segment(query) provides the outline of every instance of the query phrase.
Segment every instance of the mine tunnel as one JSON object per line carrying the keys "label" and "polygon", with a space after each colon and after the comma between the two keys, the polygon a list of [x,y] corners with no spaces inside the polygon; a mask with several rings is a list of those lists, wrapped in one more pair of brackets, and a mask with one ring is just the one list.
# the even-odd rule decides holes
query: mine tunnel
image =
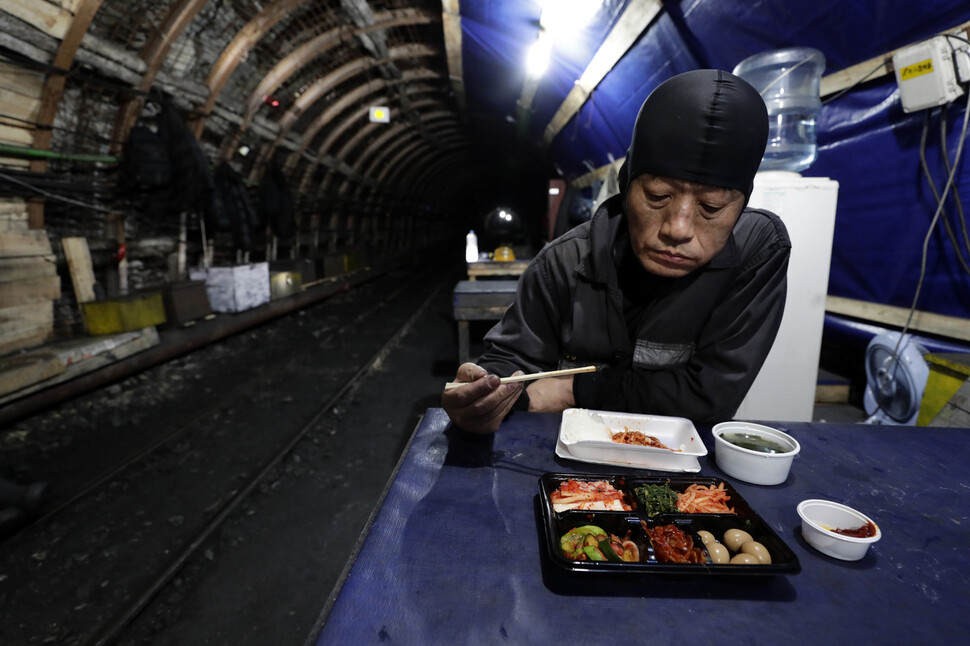
{"label": "mine tunnel", "polygon": [[[873,544],[852,571],[813,542],[795,510],[802,498],[824,498],[867,509],[875,527],[900,532],[912,546],[965,543],[967,488],[937,474],[965,474],[966,443],[947,433],[970,429],[970,240],[960,194],[970,194],[965,149],[970,91],[970,8],[959,0],[860,2],[601,0],[0,0],[0,644],[151,644],[551,643],[596,636],[614,641],[646,636],[631,618],[662,614],[655,639],[708,642],[721,619],[736,628],[735,603],[766,619],[765,642],[828,635],[830,641],[942,641],[970,628],[950,611],[958,583],[918,584],[923,605],[887,583],[933,567],[891,539]],[[723,578],[706,543],[673,578],[642,502],[604,516],[552,508],[548,489],[583,477],[615,486],[728,487],[734,509],[776,561]],[[797,459],[773,482],[733,469],[721,440],[724,423],[767,435]],[[570,530],[597,525],[639,555],[636,565],[563,555]],[[888,615],[842,577],[848,572],[886,594],[898,617],[832,637],[838,606],[863,617]],[[571,450],[569,420],[588,413],[615,444],[649,442],[626,453]],[[723,509],[705,521],[667,512],[696,541],[728,526]],[[911,640],[892,627],[917,613],[927,633]],[[911,520],[932,513],[941,534],[925,537]],[[710,253],[706,246],[722,214],[729,221]],[[917,492],[943,487],[931,512]],[[968,561],[943,550],[953,569]]]}

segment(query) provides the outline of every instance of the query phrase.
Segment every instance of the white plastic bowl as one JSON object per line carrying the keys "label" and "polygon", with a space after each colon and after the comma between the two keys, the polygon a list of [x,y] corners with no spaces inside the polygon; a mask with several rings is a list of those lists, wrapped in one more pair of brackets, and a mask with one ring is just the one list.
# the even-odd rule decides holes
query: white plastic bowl
{"label": "white plastic bowl", "polygon": [[[774,485],[782,483],[787,479],[794,458],[800,451],[800,445],[793,437],[779,430],[767,426],[746,422],[731,421],[716,424],[712,430],[715,441],[716,464],[728,475],[750,483],[762,485]],[[783,453],[765,453],[741,447],[731,443],[721,436],[728,433],[743,433],[767,438],[789,449]]]}
{"label": "white plastic bowl", "polygon": [[[870,546],[882,537],[881,529],[865,515],[847,506],[826,500],[812,499],[800,502],[797,511],[802,521],[802,534],[807,543],[824,554],[844,561],[856,561],[864,557]],[[868,538],[857,538],[838,534],[825,528],[852,529],[864,525],[871,521],[876,527],[876,535]]]}

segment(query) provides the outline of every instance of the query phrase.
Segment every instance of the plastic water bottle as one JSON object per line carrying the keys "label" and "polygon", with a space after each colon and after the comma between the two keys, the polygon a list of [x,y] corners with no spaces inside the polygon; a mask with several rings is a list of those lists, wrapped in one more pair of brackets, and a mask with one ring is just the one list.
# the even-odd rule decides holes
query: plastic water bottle
{"label": "plastic water bottle", "polygon": [[735,67],[734,74],[749,82],[764,98],[769,116],[769,138],[759,170],[784,170],[798,172],[809,167],[817,158],[816,119],[822,105],[819,96],[821,75],[825,67],[825,57],[818,49],[798,47],[760,53],[745,59]]}
{"label": "plastic water bottle", "polygon": [[474,230],[470,230],[466,237],[466,245],[465,258],[467,263],[477,262],[479,258],[479,254],[477,237]]}

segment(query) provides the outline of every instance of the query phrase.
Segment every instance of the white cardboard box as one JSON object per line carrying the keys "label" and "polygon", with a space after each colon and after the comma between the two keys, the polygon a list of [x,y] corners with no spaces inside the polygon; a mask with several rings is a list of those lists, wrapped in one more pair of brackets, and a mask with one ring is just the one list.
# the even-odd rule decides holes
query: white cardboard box
{"label": "white cardboard box", "polygon": [[267,262],[226,267],[194,268],[190,270],[190,279],[205,281],[207,295],[213,310],[219,312],[238,312],[247,310],[269,302],[270,293],[269,267]]}

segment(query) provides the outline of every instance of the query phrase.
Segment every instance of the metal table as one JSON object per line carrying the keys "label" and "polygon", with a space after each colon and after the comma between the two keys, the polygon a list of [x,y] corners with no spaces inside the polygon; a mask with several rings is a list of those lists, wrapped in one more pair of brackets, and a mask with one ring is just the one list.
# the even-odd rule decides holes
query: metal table
{"label": "metal table", "polygon": [[[629,576],[570,573],[553,566],[545,551],[537,504],[538,480],[543,472],[633,473],[618,467],[602,467],[558,458],[553,454],[561,415],[514,413],[494,437],[472,437],[452,429],[442,409],[430,409],[420,423],[339,591],[329,601],[318,643],[461,644],[645,643],[677,644],[742,643],[900,644],[961,643],[970,629],[970,429],[897,427],[798,423],[774,425],[793,434],[803,446],[786,484],[761,487],[726,478],[795,552],[803,568],[799,574],[764,577],[649,575]],[[842,562],[820,554],[802,540],[796,504],[806,498],[825,498],[854,506],[876,520],[885,534],[859,562]],[[712,453],[701,460],[701,475],[721,475]],[[701,435],[710,443],[709,429],[701,428]]]}

